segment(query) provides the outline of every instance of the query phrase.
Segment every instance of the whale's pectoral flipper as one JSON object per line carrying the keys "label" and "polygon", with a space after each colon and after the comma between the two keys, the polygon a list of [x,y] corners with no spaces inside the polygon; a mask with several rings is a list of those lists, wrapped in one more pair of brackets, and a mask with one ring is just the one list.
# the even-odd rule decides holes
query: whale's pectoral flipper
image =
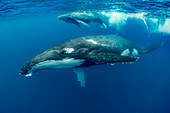
{"label": "whale's pectoral flipper", "polygon": [[106,24],[102,22],[101,25],[102,23],[101,28],[107,29],[107,28]]}
{"label": "whale's pectoral flipper", "polygon": [[101,52],[92,52],[88,54],[90,55],[87,55],[87,60],[92,61],[98,64],[103,63],[108,63],[123,62],[133,62],[138,60],[138,57],[130,56],[124,56],[117,54],[113,53],[115,52],[109,51],[101,51],[103,52],[99,51]]}
{"label": "whale's pectoral flipper", "polygon": [[88,27],[89,27],[89,25],[83,21],[81,20],[75,19],[75,20],[79,25],[82,24]]}
{"label": "whale's pectoral flipper", "polygon": [[159,48],[163,45],[163,42],[159,42],[161,43],[157,43],[146,47],[145,48],[141,47],[139,49],[139,53],[142,54],[146,54],[155,50]]}
{"label": "whale's pectoral flipper", "polygon": [[77,77],[77,81],[79,81],[81,86],[84,87],[85,87],[85,76],[83,68],[74,68],[74,72],[76,73]]}

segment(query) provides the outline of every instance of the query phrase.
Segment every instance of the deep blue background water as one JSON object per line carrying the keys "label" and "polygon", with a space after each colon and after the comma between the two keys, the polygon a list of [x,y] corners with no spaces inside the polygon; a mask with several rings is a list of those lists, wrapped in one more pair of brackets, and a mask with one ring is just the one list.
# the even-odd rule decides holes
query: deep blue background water
{"label": "deep blue background water", "polygon": [[[3,0],[0,0],[0,12],[0,91],[0,113],[170,113],[170,73],[169,69],[170,65],[170,51],[169,53],[170,45],[170,35],[158,32],[149,32],[141,20],[133,18],[127,20],[127,23],[118,30],[114,27],[108,27],[108,29],[101,29],[99,24],[91,23],[89,28],[85,27],[81,29],[74,25],[57,20],[57,15],[56,13],[68,10],[77,10],[77,8],[74,9],[70,4],[70,2],[66,1],[62,4],[57,4],[57,6],[53,7],[53,0],[47,4],[35,2],[31,4],[24,2],[21,4],[17,2],[10,4],[11,0],[6,0],[3,4]],[[27,78],[18,74],[19,69],[26,61],[47,49],[67,40],[83,36],[92,35],[98,35],[113,34],[117,33],[139,45],[147,45],[162,41],[164,41],[164,45],[159,49],[153,52],[143,56],[136,62],[132,64],[116,64],[115,66],[107,65],[94,66],[85,69],[86,79],[86,87],[82,89],[76,79],[76,76],[72,69],[45,70],[33,74],[33,76]],[[121,6],[127,6],[124,10],[135,11],[141,10],[145,12],[150,11],[151,16],[158,16],[160,11],[163,18],[169,17],[168,0],[166,4],[161,2],[155,4],[151,3],[143,5],[142,4],[131,4],[132,6],[123,3],[118,5],[106,4],[104,5],[99,3],[95,8],[103,6],[102,9],[108,6],[107,8],[113,8]],[[79,10],[83,10],[90,7],[94,10],[94,4],[89,5],[87,1],[79,1]],[[134,10],[134,7],[139,7]]]}
{"label": "deep blue background water", "polygon": [[163,47],[151,53],[141,57],[138,61],[132,64],[116,64],[115,66],[105,65],[90,67],[85,69],[86,79],[86,87],[82,88],[76,80],[76,76],[73,71],[73,69],[68,69],[46,70],[38,72],[27,78],[18,74],[19,68],[29,59],[49,48],[57,44],[73,38],[89,35],[108,34],[116,33],[115,28],[101,29],[98,24],[93,24],[88,28],[84,27],[81,29],[74,25],[65,23],[57,20],[55,15],[51,15],[44,17],[35,17],[21,18],[17,20],[6,21],[0,22],[0,46],[1,50],[0,55],[1,60],[0,69],[0,113],[170,113],[169,100],[170,102],[170,73],[169,69],[170,65],[170,51],[169,53],[170,45],[170,40],[169,35],[159,34],[151,34],[149,39],[147,32],[141,24],[129,19],[127,23],[119,32],[124,37],[131,40],[139,45],[145,45],[161,41],[165,42]]}

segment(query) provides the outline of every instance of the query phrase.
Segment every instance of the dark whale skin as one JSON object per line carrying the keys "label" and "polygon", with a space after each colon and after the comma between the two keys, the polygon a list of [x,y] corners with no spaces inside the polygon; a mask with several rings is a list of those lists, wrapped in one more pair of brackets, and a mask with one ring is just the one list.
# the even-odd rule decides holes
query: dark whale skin
{"label": "dark whale skin", "polygon": [[[47,50],[28,61],[26,62],[20,70],[19,73],[24,75],[28,74],[32,67],[41,62],[43,62],[49,60],[56,60],[56,61],[65,59],[66,58],[73,58],[79,60],[84,60],[83,64],[75,67],[86,67],[90,66],[110,63],[123,62],[133,62],[135,61],[139,58],[130,54],[132,53],[134,48],[137,50],[140,55],[148,53],[162,46],[162,42],[146,47],[141,47],[137,46],[130,41],[124,38],[117,34],[113,34],[115,35],[104,35],[90,36],[82,37],[70,40],[61,44],[57,45],[54,47]],[[122,52],[127,49],[129,49],[129,56],[125,56],[121,55]],[[75,50],[70,53],[69,53],[64,49],[66,48],[72,48]],[[36,71],[34,72],[38,71],[40,70],[34,70]],[[49,68],[45,68],[43,69],[47,69]]]}

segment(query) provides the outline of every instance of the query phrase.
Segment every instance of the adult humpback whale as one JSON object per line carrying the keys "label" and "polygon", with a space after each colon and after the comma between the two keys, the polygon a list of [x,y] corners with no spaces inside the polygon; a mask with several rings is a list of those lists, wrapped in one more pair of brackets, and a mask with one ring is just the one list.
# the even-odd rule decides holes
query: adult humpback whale
{"label": "adult humpback whale", "polygon": [[97,15],[97,12],[96,14],[91,12],[87,12],[83,11],[85,12],[73,12],[65,14],[58,16],[58,19],[61,20],[66,21],[64,22],[72,23],[76,25],[80,28],[82,27],[79,25],[84,25],[88,27],[89,26],[88,23],[92,22],[96,22],[100,24],[101,24],[102,28],[107,28],[107,27],[104,23],[102,19]]}
{"label": "adult humpback whale", "polygon": [[95,65],[106,64],[113,64],[117,62],[133,62],[137,60],[138,58],[137,56],[148,53],[162,46],[162,42],[146,47],[141,47],[137,46],[128,40],[124,38],[123,38],[119,35],[116,34],[112,35],[107,35],[89,36],[77,38],[63,43],[56,46],[47,50],[33,58],[25,63],[23,67],[20,70],[20,74],[22,74],[26,76],[31,76],[33,72],[35,72],[46,69],[65,68],[72,68],[76,69],[74,71],[77,75],[78,79],[83,87],[85,86],[84,73],[84,72],[81,67],[86,67]]}

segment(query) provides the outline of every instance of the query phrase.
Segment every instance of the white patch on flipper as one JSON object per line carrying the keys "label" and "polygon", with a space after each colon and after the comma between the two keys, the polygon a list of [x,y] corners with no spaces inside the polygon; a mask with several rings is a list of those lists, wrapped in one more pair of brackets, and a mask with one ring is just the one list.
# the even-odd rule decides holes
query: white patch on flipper
{"label": "white patch on flipper", "polygon": [[98,44],[99,43],[91,39],[86,40],[89,42],[90,42],[94,44]]}
{"label": "white patch on flipper", "polygon": [[49,60],[42,62],[39,63],[32,67],[32,69],[28,72],[31,73],[36,70],[50,68],[54,68],[52,69],[59,68],[70,68],[78,66],[82,64],[83,64],[84,60],[80,60],[72,58],[65,58],[67,59],[59,60]]}
{"label": "white patch on flipper", "polygon": [[124,50],[121,54],[123,56],[128,56],[130,52],[129,49]]}
{"label": "white patch on flipper", "polygon": [[111,63],[111,66],[114,66],[115,64],[116,63]]}
{"label": "white patch on flipper", "polygon": [[101,28],[107,29],[107,27],[105,23],[102,23]]}
{"label": "white patch on flipper", "polygon": [[134,48],[132,52],[132,55],[135,56],[139,56],[138,50]]}
{"label": "white patch on flipper", "polygon": [[32,73],[28,73],[30,74],[26,74],[25,77],[29,77],[32,76]]}
{"label": "white patch on flipper", "polygon": [[74,68],[74,72],[76,73],[77,77],[77,81],[79,81],[81,86],[81,87],[85,87],[85,76],[83,68]]}
{"label": "white patch on flipper", "polygon": [[89,27],[89,25],[83,21],[76,19],[74,20],[76,21],[80,24],[82,24],[88,27]]}
{"label": "white patch on flipper", "polygon": [[65,48],[63,49],[67,52],[65,53],[72,53],[74,50],[74,48]]}

